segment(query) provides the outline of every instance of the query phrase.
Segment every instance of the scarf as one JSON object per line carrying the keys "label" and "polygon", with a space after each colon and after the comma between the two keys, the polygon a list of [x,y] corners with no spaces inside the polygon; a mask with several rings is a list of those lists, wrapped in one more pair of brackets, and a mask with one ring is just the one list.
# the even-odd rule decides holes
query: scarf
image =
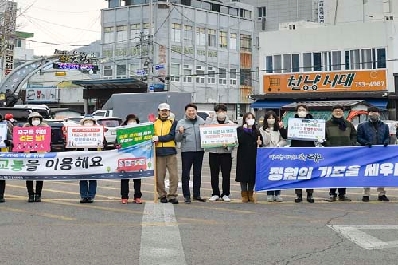
{"label": "scarf", "polygon": [[338,124],[338,128],[343,131],[347,130],[346,129],[346,125],[345,120],[344,118],[338,118],[332,117],[332,121],[334,124]]}

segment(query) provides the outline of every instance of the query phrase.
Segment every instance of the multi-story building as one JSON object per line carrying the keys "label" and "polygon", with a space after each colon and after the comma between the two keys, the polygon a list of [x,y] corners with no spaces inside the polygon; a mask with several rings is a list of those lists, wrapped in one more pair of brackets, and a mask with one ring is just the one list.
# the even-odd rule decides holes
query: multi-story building
{"label": "multi-story building", "polygon": [[32,60],[34,56],[34,50],[27,47],[26,39],[31,38],[35,35],[32,33],[24,32],[20,31],[16,31],[15,35],[14,46],[14,69],[28,61]]}
{"label": "multi-story building", "polygon": [[[254,12],[253,6],[241,4],[227,5],[217,1],[185,0],[153,1],[153,21],[150,20],[150,0],[136,0],[124,1],[125,6],[121,6],[121,0],[113,0],[109,2],[109,8],[102,10],[102,74],[104,78],[141,77],[144,81],[147,77],[148,66],[154,65],[154,81],[156,86],[161,86],[165,82],[167,90],[178,92],[192,92],[192,101],[199,104],[202,109],[212,108],[215,103],[221,102],[229,105],[232,113],[239,115],[244,112],[248,106],[248,95],[253,94],[253,87],[258,85],[253,67]],[[148,39],[150,32],[151,23],[153,39]],[[170,77],[169,83],[165,80]],[[148,51],[153,48],[153,52]]]}

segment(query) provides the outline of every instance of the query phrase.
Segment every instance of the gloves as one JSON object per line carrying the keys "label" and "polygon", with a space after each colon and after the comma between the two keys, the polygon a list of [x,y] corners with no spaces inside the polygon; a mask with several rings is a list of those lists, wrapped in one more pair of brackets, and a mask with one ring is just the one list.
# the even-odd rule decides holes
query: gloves
{"label": "gloves", "polygon": [[370,149],[372,146],[372,144],[370,143],[366,143],[365,146],[368,146]]}
{"label": "gloves", "polygon": [[118,144],[116,145],[115,146],[116,149],[120,149],[121,147],[122,146]]}
{"label": "gloves", "polygon": [[153,136],[152,139],[153,142],[158,142],[159,139],[158,136]]}
{"label": "gloves", "polygon": [[4,140],[5,145],[8,147],[11,145],[11,141],[9,140]]}
{"label": "gloves", "polygon": [[384,145],[384,147],[387,147],[388,146],[388,142],[385,142]]}

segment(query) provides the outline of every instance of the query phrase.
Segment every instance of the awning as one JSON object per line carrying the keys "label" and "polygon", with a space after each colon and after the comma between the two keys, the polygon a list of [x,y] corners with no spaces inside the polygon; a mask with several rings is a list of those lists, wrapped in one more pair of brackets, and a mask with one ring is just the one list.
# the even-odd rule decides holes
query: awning
{"label": "awning", "polygon": [[366,102],[373,106],[374,106],[380,109],[381,110],[386,110],[387,108],[388,100],[386,99],[366,99]]}
{"label": "awning", "polygon": [[280,109],[282,106],[287,105],[293,102],[294,101],[274,101],[260,100],[255,102],[250,106],[253,108],[273,109]]}

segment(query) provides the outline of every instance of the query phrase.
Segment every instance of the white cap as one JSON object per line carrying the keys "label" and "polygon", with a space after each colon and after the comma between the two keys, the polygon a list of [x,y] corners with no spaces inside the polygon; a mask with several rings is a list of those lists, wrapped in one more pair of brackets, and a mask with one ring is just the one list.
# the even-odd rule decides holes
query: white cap
{"label": "white cap", "polygon": [[160,105],[159,103],[158,110],[170,110],[170,105],[166,103],[161,103]]}

